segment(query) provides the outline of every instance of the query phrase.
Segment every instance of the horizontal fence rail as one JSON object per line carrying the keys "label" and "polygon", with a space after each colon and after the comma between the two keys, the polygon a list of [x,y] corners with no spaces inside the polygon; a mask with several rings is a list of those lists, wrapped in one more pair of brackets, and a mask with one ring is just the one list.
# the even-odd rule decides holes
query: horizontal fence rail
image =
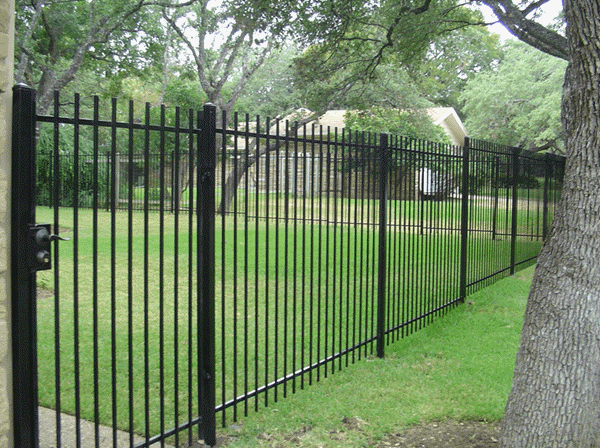
{"label": "horizontal fence rail", "polygon": [[[191,429],[202,422],[199,383],[202,379],[199,334],[203,312],[214,318],[215,409],[224,425],[250,411],[277,401],[364,358],[384,354],[385,346],[423,327],[476,290],[535,262],[560,196],[564,159],[468,139],[463,147],[394,136],[336,129],[237,115],[219,117],[212,125],[214,176],[202,172],[198,163],[202,114],[147,108],[140,114],[131,102],[123,120],[115,101],[109,117],[101,117],[100,108],[93,109],[93,118],[82,118],[79,111],[40,117],[38,151],[38,213],[73,231],[75,246],[70,254],[62,248],[54,282],[42,276],[42,286],[53,290],[55,299],[40,306],[41,331],[55,343],[40,346],[40,358],[48,362],[40,390],[41,404],[132,434],[142,434],[141,446],[198,437]],[[207,213],[214,219],[214,303],[208,304],[200,297],[199,265],[195,257]],[[201,199],[207,182],[214,182],[214,197]],[[81,397],[90,388],[94,401],[86,405]],[[130,261],[140,256],[144,267],[139,269]],[[141,349],[141,365],[135,358]]]}

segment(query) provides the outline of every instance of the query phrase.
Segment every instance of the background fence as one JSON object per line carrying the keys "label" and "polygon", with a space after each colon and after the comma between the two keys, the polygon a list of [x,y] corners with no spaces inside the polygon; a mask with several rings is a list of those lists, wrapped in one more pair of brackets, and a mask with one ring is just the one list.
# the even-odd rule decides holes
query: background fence
{"label": "background fence", "polygon": [[[228,128],[215,130],[215,208],[208,213],[215,218],[215,295],[214,309],[217,412],[221,413],[222,423],[277,400],[370,355],[384,356],[385,346],[422,327],[474,291],[535,262],[560,195],[564,159],[548,155],[530,154],[515,148],[469,140],[463,148],[401,137],[291,124],[234,115]],[[69,383],[74,373],[56,357],[47,373],[48,388],[40,388],[43,404],[54,407],[60,396],[65,410],[133,432],[147,434],[145,446],[165,437],[150,439],[149,434],[173,435],[166,428],[191,428],[197,403],[191,377],[180,372],[194,370],[196,342],[190,342],[189,351],[176,348],[197,332],[198,280],[192,273],[199,268],[192,256],[201,194],[196,161],[200,135],[192,117],[176,112],[173,124],[167,126],[164,107],[156,125],[148,106],[141,124],[135,120],[131,102],[129,119],[118,123],[115,102],[111,119],[82,120],[58,116],[40,118],[42,135],[49,135],[51,156],[41,142],[38,158],[38,204],[52,206],[55,226],[60,226],[57,211],[83,238],[89,224],[101,228],[104,214],[110,224],[103,235],[113,255],[105,261],[114,268],[100,274],[110,283],[108,321],[118,322],[116,310],[127,302],[129,334],[122,343],[132,352],[136,343],[146,347],[146,364],[157,354],[157,388],[153,388],[145,365],[146,393],[142,398],[132,397],[135,387],[125,379],[123,392],[116,385],[107,398],[114,410],[129,400],[129,410],[112,413],[70,408],[70,392],[56,390],[58,377]],[[145,267],[142,281],[131,268],[119,289],[119,244],[127,247],[123,267],[141,249]],[[41,307],[41,320],[49,339],[59,340],[64,330],[54,324],[58,302]],[[78,155],[62,150],[60,142],[76,133],[80,136],[90,132],[89,160],[81,143]],[[89,290],[96,304],[77,313],[102,314],[102,287]],[[86,345],[84,329],[69,330],[68,337],[81,347]],[[95,272],[104,269],[100,260],[91,265],[62,269]],[[58,344],[45,350],[45,356],[74,348]],[[116,326],[95,338],[113,339],[119,331]],[[122,243],[114,242],[122,220],[125,230]],[[73,267],[86,261],[65,251],[61,260],[74,256]],[[129,364],[122,375],[142,376]],[[159,409],[155,418],[147,417],[155,404]],[[165,287],[166,277],[174,279],[174,287]],[[107,354],[107,369],[117,356]],[[120,366],[112,370],[113,379],[120,376]],[[86,286],[83,281],[77,287],[80,296]],[[136,319],[138,306],[145,312]],[[146,417],[134,413],[144,408]],[[181,271],[191,274],[179,280]]]}

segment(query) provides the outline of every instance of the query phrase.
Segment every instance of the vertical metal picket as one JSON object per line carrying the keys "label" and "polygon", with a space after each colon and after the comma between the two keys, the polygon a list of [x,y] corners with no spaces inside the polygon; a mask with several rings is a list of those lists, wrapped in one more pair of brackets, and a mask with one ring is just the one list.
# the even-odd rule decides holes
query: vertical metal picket
{"label": "vertical metal picket", "polygon": [[511,228],[511,241],[510,264],[510,274],[511,276],[515,274],[516,256],[517,222],[518,204],[518,191],[520,171],[520,148],[513,148],[512,167],[512,179],[513,183],[512,188],[512,205]]}
{"label": "vertical metal picket", "polygon": [[198,172],[197,237],[198,250],[197,254],[199,313],[199,339],[198,344],[200,360],[200,376],[199,380],[200,400],[200,422],[199,426],[200,436],[208,446],[216,445],[215,383],[215,204],[216,134],[216,107],[210,103],[204,106],[199,137]]}
{"label": "vertical metal picket", "polygon": [[468,214],[469,204],[469,191],[470,187],[469,166],[469,153],[470,139],[466,136],[465,139],[462,157],[462,207],[461,226],[461,242],[460,265],[460,273],[459,296],[462,302],[466,299],[467,280],[467,264],[468,234],[469,218]]}
{"label": "vertical metal picket", "polygon": [[13,361],[13,393],[15,398],[13,412],[15,446],[22,448],[35,448],[39,447],[38,408],[37,339],[36,273],[29,265],[28,255],[30,250],[29,225],[35,223],[36,158],[35,154],[36,136],[36,91],[23,84],[18,84],[13,89],[12,169],[11,210],[11,274]]}
{"label": "vertical metal picket", "polygon": [[493,192],[493,207],[492,230],[492,240],[496,240],[497,236],[497,222],[498,216],[499,194],[499,183],[500,157],[496,155],[493,160],[491,177],[492,175],[492,183],[491,187]]}
{"label": "vertical metal picket", "polygon": [[377,355],[380,359],[384,357],[385,325],[385,321],[386,309],[385,305],[386,297],[386,285],[387,273],[386,269],[387,251],[387,191],[389,164],[388,163],[388,135],[384,133],[380,134],[379,161],[380,168],[379,211],[379,249],[378,272],[378,292],[377,315],[377,341],[376,345]]}
{"label": "vertical metal picket", "polygon": [[550,181],[552,177],[553,168],[551,156],[547,153],[544,157],[544,174],[543,197],[542,226],[542,237],[545,242],[548,235],[548,229],[549,225],[548,220],[549,204],[549,187]]}

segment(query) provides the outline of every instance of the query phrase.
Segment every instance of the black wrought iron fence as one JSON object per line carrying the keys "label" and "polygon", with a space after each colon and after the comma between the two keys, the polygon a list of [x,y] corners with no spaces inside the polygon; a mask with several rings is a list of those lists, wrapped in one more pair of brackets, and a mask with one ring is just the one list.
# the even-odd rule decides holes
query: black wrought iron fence
{"label": "black wrought iron fence", "polygon": [[483,141],[469,140],[469,176],[470,180],[467,269],[468,275],[467,286],[471,292],[519,269],[529,266],[534,263],[542,243],[546,236],[560,196],[564,171],[564,157],[548,154],[537,154],[506,146]]}
{"label": "black wrought iron fence", "polygon": [[[534,262],[549,227],[560,192],[564,159],[524,153],[514,148],[469,140],[461,147],[399,137],[311,126],[235,115],[230,128],[213,131],[215,175],[197,165],[199,147],[207,142],[192,114],[175,113],[174,124],[167,126],[163,107],[158,123],[152,123],[149,105],[137,121],[131,104],[128,120],[119,123],[114,102],[111,120],[59,117],[38,117],[43,126],[53,126],[53,152],[38,154],[38,204],[51,206],[56,226],[66,225],[83,238],[94,235],[92,264],[85,264],[86,248],[76,256],[63,251],[60,261],[96,277],[90,293],[96,304],[84,309],[75,301],[70,308],[80,314],[108,313],[109,328],[98,326],[90,344],[105,339],[115,348],[106,356],[109,378],[121,375],[121,367],[111,367],[122,344],[130,350],[123,374],[130,377],[106,396],[114,412],[97,412],[102,397],[95,397],[96,412],[80,408],[66,409],[72,400],[62,400],[65,411],[145,436],[144,447],[198,424],[199,397],[193,382],[199,379],[196,332],[200,331],[201,306],[210,311],[215,330],[216,412],[220,412],[223,425],[249,410],[276,401],[371,354],[383,356],[387,345],[427,324],[475,290]],[[90,127],[92,155],[64,153],[57,144],[67,129]],[[202,233],[213,219],[215,266],[206,266],[194,258]],[[214,275],[216,295],[210,305],[200,298],[199,268]],[[116,342],[121,301],[127,310],[125,339]],[[139,373],[132,359],[133,347],[139,343],[146,350]],[[76,280],[65,289],[81,296],[88,283]],[[51,305],[41,310],[43,321],[62,316]],[[47,324],[56,341],[73,331]],[[107,309],[103,309],[99,279],[108,285]],[[145,395],[135,395],[137,376],[145,377]],[[159,360],[156,378],[150,374],[152,354]],[[75,329],[79,347],[85,346],[87,334]],[[145,267],[140,272],[130,261],[139,255]],[[217,192],[208,200],[204,195],[209,182]],[[43,398],[49,407],[57,404],[51,393]],[[62,359],[54,358],[55,371],[62,372]],[[95,382],[105,381],[98,365]],[[156,142],[161,151],[153,155],[150,150]],[[74,376],[67,365],[65,379]],[[188,350],[178,348],[187,340]],[[118,275],[122,265],[127,275]]]}
{"label": "black wrought iron fence", "polygon": [[236,419],[240,410],[246,413],[251,399],[255,408],[285,395],[372,353],[383,355],[385,345],[421,327],[475,290],[534,262],[553,214],[560,188],[563,159],[544,155],[522,154],[518,149],[467,140],[465,148],[411,139],[311,126],[297,129],[290,123],[240,121],[236,115],[232,129],[222,130],[217,182],[220,237],[217,306],[221,310],[219,336],[220,407],[224,424],[227,420],[225,409],[231,408],[231,418]]}
{"label": "black wrought iron fence", "polygon": [[[94,208],[93,194],[97,194],[100,207],[109,211],[113,205],[111,201],[115,200],[114,207],[120,210],[126,210],[131,207],[135,210],[144,210],[146,191],[148,195],[148,204],[151,209],[158,210],[161,206],[170,212],[187,208],[188,204],[185,199],[189,197],[189,153],[184,152],[161,154],[134,154],[132,158],[126,153],[110,153],[100,154],[96,163],[92,154],[79,154],[77,163],[79,171],[78,198],[73,197],[75,157],[73,153],[55,153],[48,151],[38,153],[37,199],[38,205],[72,207],[76,201],[79,208]],[[59,168],[62,175],[59,181],[60,198],[53,198],[53,172]],[[95,164],[97,164],[98,178],[95,184],[92,178]],[[148,171],[144,171],[148,161]],[[112,180],[114,174],[114,185]]]}

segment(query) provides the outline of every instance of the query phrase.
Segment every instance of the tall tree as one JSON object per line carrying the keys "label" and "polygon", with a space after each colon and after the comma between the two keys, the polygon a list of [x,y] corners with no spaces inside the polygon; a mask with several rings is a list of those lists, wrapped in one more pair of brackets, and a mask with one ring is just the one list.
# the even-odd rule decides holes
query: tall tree
{"label": "tall tree", "polygon": [[597,0],[564,0],[564,10],[567,23],[567,43],[561,50],[569,61],[563,94],[563,124],[566,137],[567,162],[562,199],[549,236],[539,257],[526,309],[520,348],[517,357],[513,385],[504,416],[501,446],[505,448],[558,447],[592,448],[600,446],[600,290],[600,239],[597,227],[600,210],[600,117],[600,20]]}
{"label": "tall tree", "polygon": [[[600,84],[600,16],[597,0],[563,0],[566,23],[566,36],[535,21],[536,13],[548,0],[480,0],[479,4],[489,5],[499,21],[520,40],[548,54],[568,61],[562,97],[562,120],[566,143],[567,163],[562,196],[549,236],[540,253],[525,314],[521,343],[517,357],[513,385],[504,416],[501,446],[505,448],[561,447],[586,448],[600,447],[600,286],[600,239],[598,231],[598,217],[600,213]],[[379,48],[394,47],[395,20],[386,26],[390,39]],[[416,15],[428,10],[433,4],[432,0],[422,0],[421,6],[410,9]]]}
{"label": "tall tree", "polygon": [[144,63],[139,61],[141,53],[153,50],[161,42],[156,29],[149,28],[158,22],[139,16],[148,5],[148,0],[94,0],[82,2],[51,0],[37,0],[33,2],[25,0],[18,0],[16,6],[16,65],[15,78],[17,82],[23,82],[36,87],[38,99],[38,113],[46,113],[51,103],[54,90],[60,91],[77,77],[79,71],[86,64],[98,70],[97,74],[110,75],[126,66],[140,70]]}
{"label": "tall tree", "polygon": [[[236,105],[254,75],[275,50],[279,49],[291,34],[294,24],[307,14],[307,6],[310,2],[283,1],[278,3],[260,0],[227,0],[215,6],[208,0],[200,0],[188,9],[173,11],[165,7],[163,17],[175,31],[190,53],[195,64],[198,80],[209,101],[217,106],[220,113],[216,116],[219,121],[224,117],[223,127],[227,126]],[[219,211],[227,212],[240,180],[257,158],[254,153],[248,160],[236,160],[236,167],[229,173]],[[255,143],[256,153],[262,149]],[[289,18],[295,16],[296,21]]]}
{"label": "tall tree", "polygon": [[[432,37],[444,33],[448,33],[480,19],[474,12],[457,6],[455,0],[426,1],[424,6],[413,0],[389,1],[374,3],[358,0],[337,0],[278,3],[276,8],[261,0],[249,1],[257,9],[243,12],[251,17],[254,11],[258,11],[259,17],[267,11],[274,12],[276,34],[280,36],[284,28],[280,27],[281,11],[294,11],[294,24],[300,31],[293,32],[304,44],[313,43],[295,62],[295,86],[304,93],[307,100],[303,105],[313,111],[315,115],[304,118],[297,125],[313,120],[323,112],[334,107],[340,108],[351,104],[365,107],[366,97],[386,101],[386,106],[394,108],[414,108],[414,104],[405,104],[401,95],[393,99],[389,90],[387,99],[375,94],[369,83],[380,76],[382,80],[390,81],[396,74],[390,75],[390,70],[394,70],[393,64],[406,66],[417,61],[429,50]],[[267,149],[257,145],[252,150],[249,158],[242,157],[235,161],[236,168],[231,170],[226,182],[219,212],[227,212],[239,182],[248,169]],[[429,117],[415,117],[416,121],[426,122]],[[270,146],[269,151],[277,151],[276,147]],[[397,49],[390,58],[391,48]],[[356,104],[359,97],[363,104]],[[182,37],[186,33],[177,31]]]}
{"label": "tall tree", "polygon": [[465,124],[473,137],[484,139],[513,146],[522,146],[529,150],[552,150],[556,152],[564,152],[564,142],[562,138],[561,109],[562,86],[567,63],[519,41],[509,40],[503,48],[503,56],[495,68],[484,71],[469,80],[460,97],[464,102]]}
{"label": "tall tree", "polygon": [[236,106],[235,111],[256,114],[261,116],[276,117],[291,111],[306,107],[306,100],[302,92],[297,87],[294,77],[293,60],[301,54],[300,48],[294,42],[286,42],[282,47],[272,52],[248,83]]}
{"label": "tall tree", "polygon": [[[331,15],[323,15],[317,23],[316,28],[327,27],[329,22],[340,23],[331,30],[323,34],[323,38],[298,60],[298,69],[302,78],[314,81],[328,80],[332,91],[338,90],[349,81],[370,81],[376,75],[377,67],[382,64],[393,64],[403,71],[411,67],[416,74],[414,78],[421,82],[419,74],[428,69],[430,78],[439,80],[437,71],[454,72],[449,76],[464,77],[465,65],[472,65],[475,70],[479,62],[474,62],[476,57],[465,50],[453,66],[441,67],[440,55],[452,50],[452,41],[464,41],[467,34],[473,38],[477,33],[470,30],[459,33],[465,26],[484,22],[481,13],[459,6],[455,0],[425,1],[411,0],[394,0],[375,3],[353,0],[348,0],[345,7],[340,6],[338,11],[333,5]],[[432,89],[430,85],[427,90],[432,92],[440,89]]]}
{"label": "tall tree", "polygon": [[[417,61],[411,68],[410,73],[419,91],[428,99],[437,105],[447,107],[453,107],[462,118],[462,105],[459,99],[461,93],[469,81],[476,77],[482,72],[488,71],[496,66],[501,55],[499,35],[490,33],[486,26],[480,25],[460,28],[451,33],[446,33],[436,36],[421,61]],[[473,19],[474,23],[481,18],[474,15]]]}
{"label": "tall tree", "polygon": [[289,36],[298,20],[289,19],[304,14],[302,2],[282,2],[277,4],[259,0],[228,0],[216,5],[208,0],[199,0],[188,8],[172,10],[166,7],[163,14],[165,19],[175,31],[187,48],[195,65],[199,82],[209,101],[216,105],[228,118],[256,72],[275,51],[280,48]]}

